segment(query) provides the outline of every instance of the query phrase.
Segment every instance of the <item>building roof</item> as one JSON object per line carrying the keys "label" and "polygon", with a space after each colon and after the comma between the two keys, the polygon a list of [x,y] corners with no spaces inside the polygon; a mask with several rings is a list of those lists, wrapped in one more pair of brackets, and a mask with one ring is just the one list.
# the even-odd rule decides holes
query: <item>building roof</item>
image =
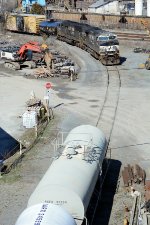
{"label": "building roof", "polygon": [[54,22],[48,21],[43,21],[38,25],[41,27],[50,27],[51,28],[56,27],[63,22],[59,21],[52,21]]}
{"label": "building roof", "polygon": [[111,2],[113,2],[113,0],[105,0],[107,1],[103,0],[98,0],[98,1],[89,6],[89,8],[98,8]]}
{"label": "building roof", "polygon": [[34,14],[22,13],[10,13],[10,16],[20,16],[25,17],[25,16],[29,17],[33,17],[31,16],[38,18],[43,18],[44,20],[45,16],[45,15]]}

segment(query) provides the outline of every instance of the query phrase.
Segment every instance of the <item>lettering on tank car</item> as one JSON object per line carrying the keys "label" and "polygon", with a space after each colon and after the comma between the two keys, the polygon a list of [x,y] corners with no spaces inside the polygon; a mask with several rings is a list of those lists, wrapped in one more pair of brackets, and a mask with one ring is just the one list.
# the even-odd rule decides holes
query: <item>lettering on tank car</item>
{"label": "lettering on tank car", "polygon": [[63,200],[57,201],[56,202],[51,200],[45,200],[46,203],[50,203],[60,205],[67,204],[67,201]]}
{"label": "lettering on tank car", "polygon": [[37,216],[36,221],[35,219],[34,225],[40,225],[44,216],[46,211],[48,207],[48,204],[43,204],[40,211]]}
{"label": "lettering on tank car", "polygon": [[56,204],[61,204],[62,205],[67,203],[67,201],[56,201]]}
{"label": "lettering on tank car", "polygon": [[54,202],[50,200],[45,200],[46,203],[50,203],[53,204]]}

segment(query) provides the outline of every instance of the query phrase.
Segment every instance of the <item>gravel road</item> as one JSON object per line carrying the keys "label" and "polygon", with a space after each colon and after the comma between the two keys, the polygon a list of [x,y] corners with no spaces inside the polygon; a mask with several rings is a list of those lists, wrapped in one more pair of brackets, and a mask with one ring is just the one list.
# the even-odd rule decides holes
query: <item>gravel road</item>
{"label": "gravel road", "polygon": [[[63,132],[67,132],[77,125],[86,124],[96,125],[103,103],[106,91],[107,83],[107,72],[105,67],[87,53],[78,48],[57,42],[59,48],[61,48],[75,60],[80,68],[79,78],[73,83],[65,79],[55,78],[51,78],[46,80],[35,80],[23,78],[22,73],[9,71],[5,69],[0,64],[0,96],[1,102],[0,121],[1,127],[17,139],[24,131],[21,124],[22,120],[17,117],[25,110],[25,103],[28,99],[31,91],[34,90],[36,95],[42,99],[45,93],[44,83],[48,81],[53,82],[52,101],[52,106],[61,105],[54,109],[55,117],[50,123],[38,142],[33,148],[22,160],[16,168],[12,170],[9,174],[2,177],[0,181],[0,199],[1,197],[0,213],[1,225],[13,225],[19,215],[26,206],[29,197],[36,186],[51,163],[54,152],[54,147],[52,141],[58,131]],[[112,150],[112,160],[117,162],[123,166],[127,163],[140,163],[150,159],[149,146],[150,120],[149,114],[150,108],[150,94],[149,90],[150,86],[150,82],[149,71],[144,69],[139,69],[139,64],[145,62],[147,55],[139,53],[133,53],[132,47],[122,44],[120,48],[121,55],[125,61],[118,68],[120,72],[122,85],[121,88],[118,108],[112,136],[110,142],[110,147]],[[109,224],[113,225],[123,223],[122,187],[121,185],[118,194],[116,194],[114,199],[115,205],[110,216]],[[106,127],[109,122],[109,114],[105,119]],[[94,225],[98,224],[99,220],[95,220]],[[104,126],[103,131],[107,136]]]}

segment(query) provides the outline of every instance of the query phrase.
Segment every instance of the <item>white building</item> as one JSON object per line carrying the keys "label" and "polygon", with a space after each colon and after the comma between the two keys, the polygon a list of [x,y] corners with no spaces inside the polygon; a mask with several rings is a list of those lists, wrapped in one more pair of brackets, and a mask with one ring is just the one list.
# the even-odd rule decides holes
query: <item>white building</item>
{"label": "white building", "polygon": [[[88,7],[88,12],[92,13],[109,14],[120,14],[120,12],[125,12],[130,15],[141,16],[145,16],[150,17],[150,0],[146,0],[125,1],[121,1],[121,2],[117,0],[99,0],[97,1]],[[135,5],[134,6],[133,8],[129,7],[128,8],[129,4]],[[145,4],[146,3],[148,4]]]}
{"label": "white building", "polygon": [[95,13],[110,14],[119,14],[120,10],[119,8],[119,4],[118,1],[114,0],[115,1],[109,1],[99,0],[95,3],[94,3],[88,7],[88,12]]}

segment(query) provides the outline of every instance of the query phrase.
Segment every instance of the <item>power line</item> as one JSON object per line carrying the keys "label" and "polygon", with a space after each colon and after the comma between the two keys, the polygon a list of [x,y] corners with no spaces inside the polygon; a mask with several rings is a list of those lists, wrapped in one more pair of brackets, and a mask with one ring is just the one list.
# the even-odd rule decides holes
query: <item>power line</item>
{"label": "power line", "polygon": [[148,142],[146,143],[141,143],[128,145],[123,146],[113,147],[111,148],[112,150],[115,149],[125,148],[138,146],[149,145],[150,145],[150,143]]}

